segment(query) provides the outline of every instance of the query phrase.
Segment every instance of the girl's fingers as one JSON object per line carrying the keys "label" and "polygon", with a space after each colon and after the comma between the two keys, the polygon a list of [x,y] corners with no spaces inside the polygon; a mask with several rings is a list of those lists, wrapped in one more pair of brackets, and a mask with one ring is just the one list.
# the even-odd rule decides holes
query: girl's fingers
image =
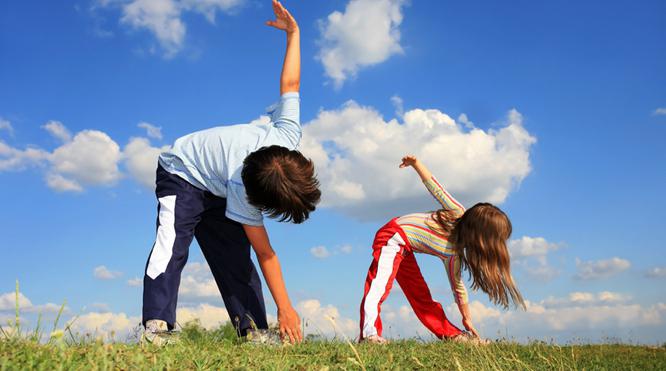
{"label": "girl's fingers", "polygon": [[295,337],[291,329],[287,328],[286,331],[289,337],[290,343],[295,343]]}

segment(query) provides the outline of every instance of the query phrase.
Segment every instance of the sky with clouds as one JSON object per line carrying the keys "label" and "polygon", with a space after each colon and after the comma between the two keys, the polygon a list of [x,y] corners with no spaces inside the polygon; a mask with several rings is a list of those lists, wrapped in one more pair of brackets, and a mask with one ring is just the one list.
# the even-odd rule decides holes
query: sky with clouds
{"label": "sky with clouds", "polygon": [[[533,2],[384,0],[339,0],[323,2],[288,0],[284,2],[300,23],[303,55],[302,116],[304,134],[300,149],[315,161],[323,192],[321,206],[303,226],[267,222],[273,245],[280,256],[293,303],[306,322],[306,333],[356,337],[359,306],[374,232],[393,216],[437,207],[413,172],[396,168],[403,153],[416,153],[466,207],[483,200],[496,203],[509,214],[515,230],[509,244],[515,278],[528,302],[526,311],[494,307],[480,291],[469,294],[474,321],[485,336],[559,341],[603,341],[611,339],[648,343],[666,342],[666,246],[663,190],[666,186],[666,63],[666,4],[660,1]],[[269,0],[79,0],[72,2],[3,2],[0,6],[0,223],[0,325],[13,319],[15,280],[21,281],[19,303],[25,326],[34,326],[39,313],[51,321],[65,302],[64,319],[78,318],[72,327],[78,332],[126,339],[140,321],[142,274],[154,236],[156,204],[152,191],[157,156],[182,134],[214,126],[265,120],[265,108],[276,101],[285,37],[262,23],[272,17]],[[229,319],[199,247],[194,243],[182,278],[178,314],[180,323],[196,318],[210,329]],[[387,336],[430,338],[397,286],[382,309]],[[430,256],[416,257],[435,296],[455,323],[461,323],[441,262]],[[268,298],[269,318],[275,320],[275,306]]]}

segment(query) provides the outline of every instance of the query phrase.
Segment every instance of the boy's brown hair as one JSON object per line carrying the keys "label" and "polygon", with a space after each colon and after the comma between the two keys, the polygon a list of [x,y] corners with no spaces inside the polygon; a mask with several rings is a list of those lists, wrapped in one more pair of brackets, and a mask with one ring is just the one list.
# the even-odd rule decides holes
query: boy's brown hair
{"label": "boy's brown hair", "polygon": [[321,196],[313,162],[305,157],[298,151],[279,146],[274,146],[263,147],[247,156],[241,174],[249,203],[273,218],[279,218],[279,221],[288,221],[298,224],[308,219],[310,213],[314,211]]}

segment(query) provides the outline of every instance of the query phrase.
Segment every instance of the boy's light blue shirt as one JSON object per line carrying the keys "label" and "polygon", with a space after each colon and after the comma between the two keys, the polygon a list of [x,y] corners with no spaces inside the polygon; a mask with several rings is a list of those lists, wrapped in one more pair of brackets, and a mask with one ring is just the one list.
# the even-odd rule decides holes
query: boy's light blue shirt
{"label": "boy's light blue shirt", "polygon": [[244,159],[251,153],[264,146],[279,145],[292,150],[296,149],[300,141],[302,133],[300,122],[300,97],[298,91],[282,94],[279,103],[269,108],[270,122],[255,123],[216,127],[192,133],[176,140],[172,148],[159,156],[159,163],[165,170],[182,178],[198,188],[209,191],[215,195],[227,199],[226,214],[228,218],[243,224],[258,226],[264,225],[261,211],[248,203],[241,175]]}

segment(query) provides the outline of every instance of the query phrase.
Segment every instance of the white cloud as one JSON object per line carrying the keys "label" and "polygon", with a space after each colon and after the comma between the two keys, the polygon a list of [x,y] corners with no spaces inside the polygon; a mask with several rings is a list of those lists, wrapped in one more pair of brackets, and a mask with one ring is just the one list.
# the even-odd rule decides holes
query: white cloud
{"label": "white cloud", "polygon": [[109,270],[106,266],[102,265],[94,268],[93,272],[94,276],[96,279],[105,280],[112,280],[118,278],[122,276],[122,272]]}
{"label": "white cloud", "polygon": [[666,115],[666,107],[661,107],[654,110],[653,115],[657,116],[662,115]]}
{"label": "white cloud", "polygon": [[210,270],[209,266],[205,263],[192,262],[187,264],[184,269],[181,278],[181,282],[179,290],[179,295],[184,298],[191,301],[206,298],[220,298],[221,296],[219,290]]}
{"label": "white cloud", "polygon": [[124,313],[100,312],[90,312],[74,318],[69,321],[73,333],[81,335],[87,335],[96,338],[107,340],[117,339],[118,340],[125,340],[131,337],[135,332],[139,330],[141,319],[135,316],[129,316]]}
{"label": "white cloud", "polygon": [[118,144],[105,133],[94,130],[85,130],[76,134],[72,140],[54,150],[50,157],[51,167],[50,176],[60,181],[50,181],[48,185],[57,187],[64,184],[68,186],[54,189],[59,190],[75,190],[83,185],[111,185],[121,178],[121,173],[118,168],[118,162],[122,156]]}
{"label": "white cloud", "polygon": [[133,287],[141,287],[143,283],[143,279],[136,277],[135,278],[129,279],[127,282],[128,286]]}
{"label": "white cloud", "polygon": [[666,277],[666,267],[656,267],[649,269],[646,274],[647,277],[654,278],[662,278]]}
{"label": "white cloud", "polygon": [[351,245],[344,245],[340,247],[340,252],[344,254],[350,254],[352,252],[353,248]]}
{"label": "white cloud", "polygon": [[353,338],[357,335],[358,329],[358,322],[349,318],[342,316],[338,308],[332,305],[322,305],[320,301],[315,299],[302,300],[296,305],[296,309],[305,324],[304,332],[309,333],[327,336],[340,335],[342,334],[349,338]]}
{"label": "white cloud", "polygon": [[82,192],[83,188],[80,184],[73,180],[68,179],[59,174],[52,174],[47,174],[46,179],[47,185],[52,189],[61,192]]}
{"label": "white cloud", "polygon": [[[37,305],[33,304],[22,292],[19,292],[18,301],[19,307],[19,311],[23,313],[56,313],[61,310],[62,305],[58,305],[53,303],[49,303]],[[0,311],[7,311],[14,312],[16,308],[16,304],[17,300],[15,292],[8,292],[0,295]],[[65,307],[63,310],[64,314],[69,312],[69,308]]]}
{"label": "white cloud", "polygon": [[320,20],[321,48],[318,54],[318,58],[322,63],[328,77],[332,79],[336,87],[340,87],[349,77],[354,78],[361,68],[378,64],[385,61],[394,54],[399,54],[403,52],[400,42],[400,32],[399,27],[403,19],[402,7],[408,2],[404,0],[350,0],[346,6],[344,12],[336,11],[328,15],[327,20]]}
{"label": "white cloud", "polygon": [[49,158],[49,153],[37,148],[27,148],[24,150],[17,149],[8,145],[1,140],[0,141],[0,172],[5,171],[19,171],[31,166],[38,166],[44,163]]}
{"label": "white cloud", "polygon": [[522,238],[509,241],[508,247],[514,263],[525,270],[530,277],[544,281],[548,281],[558,276],[560,271],[549,265],[547,255],[552,252],[558,250],[562,245],[546,241],[543,237],[535,237],[523,236]]}
{"label": "white cloud", "polygon": [[244,0],[98,0],[94,9],[120,5],[122,15],[120,23],[136,30],[147,30],[156,38],[166,58],[171,58],[181,52],[184,47],[187,30],[187,26],[184,20],[185,13],[191,12],[203,15],[211,25],[215,23],[217,13],[220,11],[228,13],[232,13],[246,2]]}
{"label": "white cloud", "polygon": [[611,277],[628,269],[632,264],[627,260],[616,257],[610,258],[612,259],[593,261],[581,261],[580,259],[576,259],[576,265],[577,271],[575,278],[582,280],[591,280]]}
{"label": "white cloud", "polygon": [[414,109],[405,113],[403,124],[395,120],[385,121],[377,111],[350,101],[337,110],[322,110],[316,118],[305,125],[301,150],[315,162],[322,186],[322,206],[333,207],[360,219],[387,218],[402,213],[433,209],[437,205],[414,173],[408,169],[398,169],[398,163],[404,154],[413,153],[420,157],[454,196],[467,205],[480,201],[501,203],[530,171],[529,149],[536,140],[522,126],[522,116],[515,110],[511,110],[503,126],[486,131],[479,129],[466,129],[445,114],[437,110]]}
{"label": "white cloud", "polygon": [[164,146],[160,148],[151,146],[149,140],[145,138],[141,138],[133,137],[123,149],[123,154],[126,166],[130,174],[141,184],[152,189],[155,187],[157,162],[160,153],[169,149],[169,146]]}
{"label": "white cloud", "polygon": [[315,246],[317,247],[313,247],[310,249],[310,253],[315,257],[319,259],[324,259],[330,256],[331,254],[325,246]]}
{"label": "white cloud", "polygon": [[[0,311],[6,311],[11,310],[11,311],[15,310],[16,303],[17,301],[15,292],[10,292],[0,295]],[[23,293],[19,292],[19,296],[18,300],[19,308],[20,310],[32,307],[33,305],[32,303]]]}
{"label": "white cloud", "polygon": [[148,137],[160,140],[163,138],[161,130],[161,127],[158,127],[146,122],[140,122],[138,125],[139,128],[142,128],[146,130],[146,134]]}
{"label": "white cloud", "polygon": [[212,305],[206,303],[202,303],[194,307],[182,307],[177,309],[177,322],[182,326],[188,322],[196,320],[201,324],[201,326],[209,330],[217,328],[224,323],[229,321],[229,315],[225,308]]}
{"label": "white cloud", "polygon": [[404,104],[403,99],[399,96],[395,95],[390,98],[391,102],[394,107],[396,116],[399,118],[403,118],[404,116]]}
{"label": "white cloud", "polygon": [[93,303],[89,306],[94,309],[98,312],[110,312],[111,310],[108,304],[104,303]]}
{"label": "white cloud", "polygon": [[528,257],[541,257],[545,256],[550,252],[557,250],[560,246],[557,244],[548,242],[543,237],[533,237],[525,236],[519,239],[509,241],[509,250],[512,258],[518,259]]}
{"label": "white cloud", "polygon": [[51,120],[41,127],[51,134],[51,135],[65,143],[71,141],[71,134],[67,128],[59,121]]}
{"label": "white cloud", "polygon": [[11,125],[10,121],[7,120],[0,117],[0,132],[1,130],[5,130],[11,135],[9,136],[13,136],[14,130],[13,126]]}

